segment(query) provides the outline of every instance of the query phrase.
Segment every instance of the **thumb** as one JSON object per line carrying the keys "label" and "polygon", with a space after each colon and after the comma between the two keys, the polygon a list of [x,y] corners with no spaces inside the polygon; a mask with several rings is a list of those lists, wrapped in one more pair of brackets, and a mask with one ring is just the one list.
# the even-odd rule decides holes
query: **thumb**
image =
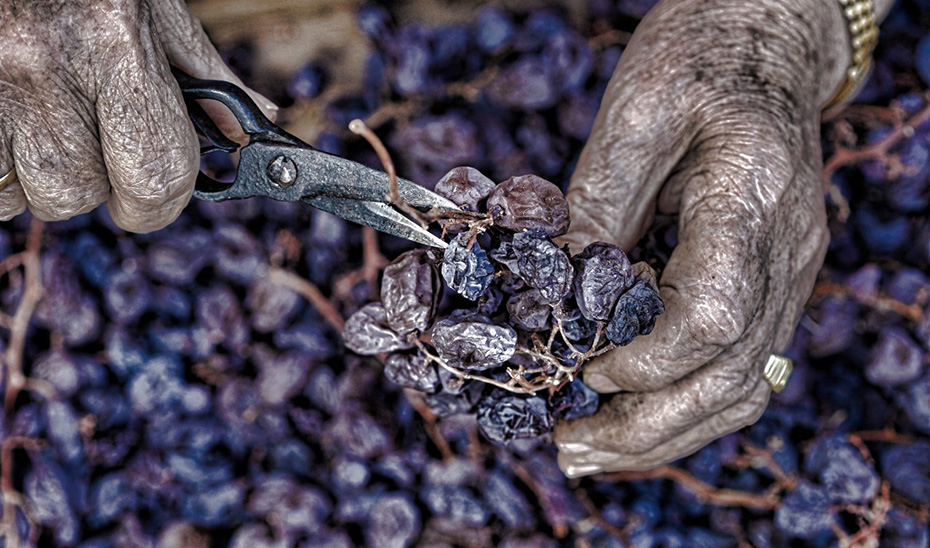
{"label": "thumb", "polygon": [[686,124],[690,117],[685,103],[672,97],[666,86],[653,85],[648,78],[638,79],[636,67],[627,67],[624,61],[631,58],[630,64],[635,63],[636,47],[631,43],[604,97],[590,137],[580,157],[569,188],[568,198],[572,220],[570,231],[563,239],[576,251],[595,241],[603,241],[615,244],[626,250],[631,249],[648,228],[654,217],[657,197],[661,188],[687,148]]}
{"label": "thumb", "polygon": [[[152,12],[153,24],[170,63],[188,74],[199,78],[228,81],[238,86],[245,91],[268,118],[274,121],[279,107],[266,97],[245,85],[224,62],[204,31],[200,22],[187,8],[182,0],[158,0],[149,2]],[[213,101],[207,101],[202,105],[227,135],[233,138],[243,136],[241,128],[230,113],[224,107]]]}

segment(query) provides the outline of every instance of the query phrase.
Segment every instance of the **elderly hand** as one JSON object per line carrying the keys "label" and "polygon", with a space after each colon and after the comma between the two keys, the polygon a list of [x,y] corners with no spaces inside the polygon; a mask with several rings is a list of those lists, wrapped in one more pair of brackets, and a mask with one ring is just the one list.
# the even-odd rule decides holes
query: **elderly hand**
{"label": "elderly hand", "polygon": [[691,453],[718,437],[754,422],[763,412],[771,391],[761,373],[768,357],[787,347],[822,262],[828,239],[823,194],[819,140],[820,107],[840,84],[850,56],[845,20],[836,1],[819,0],[663,0],[643,19],[618,67],[570,187],[573,232],[566,237],[574,250],[599,239],[630,249],[651,223],[655,209],[679,216],[679,243],[661,277],[660,290],[667,309],[652,332],[588,365],[584,380],[600,392],[618,392],[593,416],[556,427],[560,466],[570,476],[654,467]]}
{"label": "elderly hand", "polygon": [[[38,0],[0,3],[0,171],[0,177],[15,167],[17,179],[0,191],[0,220],[7,220],[28,208],[41,220],[59,220],[83,213],[106,201],[114,222],[126,230],[146,233],[171,223],[189,201],[199,165],[198,142],[179,89],[171,74],[169,63],[195,76],[241,83],[222,62],[197,21],[187,10],[182,0]],[[267,99],[250,92],[267,114],[276,108]]]}

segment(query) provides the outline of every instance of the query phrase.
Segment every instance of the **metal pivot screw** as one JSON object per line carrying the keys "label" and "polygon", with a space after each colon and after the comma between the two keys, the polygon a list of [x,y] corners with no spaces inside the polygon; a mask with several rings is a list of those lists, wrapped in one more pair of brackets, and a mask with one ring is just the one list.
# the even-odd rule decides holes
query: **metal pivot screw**
{"label": "metal pivot screw", "polygon": [[297,169],[296,165],[292,159],[283,155],[279,155],[269,162],[267,169],[267,174],[273,183],[281,187],[288,187],[294,184],[297,178]]}

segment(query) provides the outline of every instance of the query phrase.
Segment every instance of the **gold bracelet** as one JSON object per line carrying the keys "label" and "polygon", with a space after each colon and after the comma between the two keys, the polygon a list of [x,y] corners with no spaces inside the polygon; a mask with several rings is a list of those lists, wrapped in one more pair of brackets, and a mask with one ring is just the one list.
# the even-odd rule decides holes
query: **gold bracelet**
{"label": "gold bracelet", "polygon": [[829,110],[848,101],[859,88],[868,74],[872,63],[872,53],[877,43],[879,33],[872,0],[838,0],[848,24],[848,30],[852,49],[851,64],[841,85],[823,107],[824,110]]}

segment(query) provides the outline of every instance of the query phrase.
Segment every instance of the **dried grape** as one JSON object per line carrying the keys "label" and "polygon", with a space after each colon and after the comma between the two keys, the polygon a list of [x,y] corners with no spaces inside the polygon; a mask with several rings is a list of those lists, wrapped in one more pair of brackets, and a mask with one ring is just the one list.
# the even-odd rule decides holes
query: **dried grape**
{"label": "dried grape", "polygon": [[531,287],[539,290],[544,299],[552,303],[558,303],[568,294],[571,289],[573,270],[569,257],[552,242],[541,229],[536,229],[515,234],[513,241],[513,248],[520,277]]}
{"label": "dried grape", "polygon": [[552,426],[545,400],[537,396],[526,397],[503,393],[497,393],[483,399],[478,403],[478,424],[484,434],[496,442],[503,443],[522,438],[536,437],[549,431]]}
{"label": "dried grape", "polygon": [[567,233],[570,222],[568,203],[558,186],[535,175],[524,175],[511,178],[499,184],[491,193],[487,201],[488,211],[494,216],[496,225],[516,232],[531,229],[541,229],[552,238]]}
{"label": "dried grape", "polygon": [[579,254],[572,258],[575,274],[573,286],[576,303],[585,318],[595,321],[606,321],[610,319],[614,306],[622,293],[630,288],[634,282],[633,272],[627,256],[619,247],[603,242],[596,242],[589,245]]}
{"label": "dried grape", "polygon": [[519,268],[516,255],[513,249],[513,238],[508,236],[499,240],[497,247],[490,250],[489,254],[490,258],[502,265],[512,274],[519,275]]}
{"label": "dried grape", "polygon": [[477,301],[475,310],[478,314],[489,317],[494,316],[500,306],[504,301],[505,294],[499,287],[491,286],[482,295]]}
{"label": "dried grape", "polygon": [[472,300],[478,299],[489,286],[494,275],[494,269],[485,252],[477,242],[472,242],[472,247],[468,247],[469,239],[468,233],[462,233],[450,242],[444,253],[441,269],[442,276],[448,286],[466,298]]}
{"label": "dried grape", "polygon": [[436,184],[434,191],[438,194],[447,198],[459,206],[474,211],[478,211],[478,204],[488,196],[495,187],[495,183],[473,167],[462,166],[454,168],[441,178]]}
{"label": "dried grape", "polygon": [[402,254],[384,269],[381,290],[381,297],[389,326],[396,332],[401,334],[413,331],[423,331],[429,326],[437,304],[439,289],[439,279],[428,252],[424,250],[415,250]]}
{"label": "dried grape", "polygon": [[535,288],[512,295],[507,302],[507,309],[510,321],[515,327],[528,331],[540,331],[545,329],[549,326],[550,310],[549,303],[543,298],[541,293]]}
{"label": "dried grape", "polygon": [[434,393],[439,387],[439,376],[436,370],[436,366],[420,354],[415,355],[394,353],[386,359],[384,372],[387,378],[393,382],[406,388],[411,388],[426,393]]}
{"label": "dried grape", "polygon": [[476,315],[470,315],[463,318],[451,318],[438,321],[432,329],[432,341],[442,359],[452,365],[472,370],[483,370],[495,367],[508,360],[515,352],[517,335],[515,330],[509,326],[494,325],[486,318]]}
{"label": "dried grape", "polygon": [[343,331],[343,339],[346,347],[357,353],[371,355],[410,348],[412,344],[406,341],[404,337],[391,329],[387,322],[387,315],[382,304],[378,303],[372,303],[365,306],[347,319]]}
{"label": "dried grape", "polygon": [[574,379],[567,387],[550,397],[553,418],[571,420],[594,414],[598,408],[599,400],[599,394],[590,388],[578,379]]}
{"label": "dried grape", "polygon": [[615,344],[622,346],[629,344],[637,335],[645,335],[650,333],[655,325],[656,317],[664,311],[664,305],[656,290],[646,280],[638,280],[629,290],[622,295],[618,301],[612,318],[607,327],[606,334],[609,340]]}

